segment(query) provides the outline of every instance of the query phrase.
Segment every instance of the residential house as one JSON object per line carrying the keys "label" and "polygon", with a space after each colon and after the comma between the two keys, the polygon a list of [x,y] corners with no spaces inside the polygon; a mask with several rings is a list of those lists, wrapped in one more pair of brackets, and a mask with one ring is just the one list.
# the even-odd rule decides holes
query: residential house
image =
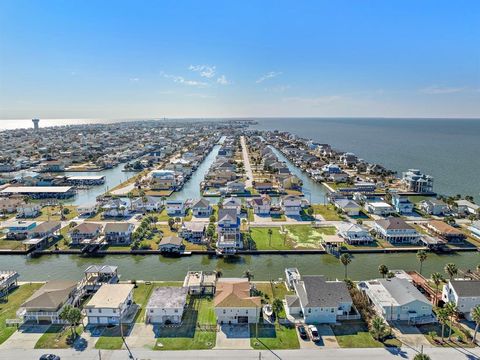
{"label": "residential house", "polygon": [[260,181],[254,181],[253,185],[254,189],[258,191],[260,193],[267,193],[273,191],[274,187],[272,182],[270,181],[264,181],[258,182]]}
{"label": "residential house", "polygon": [[360,282],[357,287],[366,294],[370,300],[376,313],[388,321],[407,321],[412,324],[421,324],[434,322],[435,318],[432,311],[432,305],[428,299],[415,287],[411,281],[405,278],[394,277],[390,279],[379,279]]}
{"label": "residential house", "polygon": [[429,175],[422,174],[419,169],[410,169],[406,172],[402,172],[402,182],[405,186],[407,191],[419,193],[429,193],[433,192],[433,177]]}
{"label": "residential house", "polygon": [[414,207],[413,203],[408,200],[408,198],[397,193],[393,193],[395,194],[392,194],[392,203],[397,213],[402,214],[411,214],[413,211],[413,207]]}
{"label": "residential house", "polygon": [[462,242],[466,239],[466,235],[461,231],[442,221],[438,220],[431,220],[426,224],[426,228],[442,239],[448,242],[457,243]]}
{"label": "residential house", "polygon": [[103,216],[106,217],[123,217],[127,216],[129,212],[127,207],[127,203],[124,201],[120,199],[112,199],[114,200],[110,200],[105,204],[101,207],[104,209]]}
{"label": "residential house", "polygon": [[181,229],[181,237],[190,242],[195,243],[202,243],[204,239],[205,234],[206,222],[197,222],[199,221],[194,222],[190,221],[191,222],[183,222]]}
{"label": "residential house", "polygon": [[442,299],[445,303],[452,302],[457,306],[457,311],[464,316],[467,320],[471,321],[473,320],[471,315],[472,309],[480,305],[480,280],[449,280],[448,283],[443,286]]}
{"label": "residential house", "polygon": [[379,236],[393,244],[399,244],[406,243],[415,244],[420,240],[420,236],[418,232],[401,218],[393,217],[389,217],[389,218],[376,221],[374,225],[374,228]]}
{"label": "residential house", "polygon": [[476,220],[478,221],[473,222],[469,228],[473,236],[480,239],[480,220]]}
{"label": "residential house", "polygon": [[341,223],[339,226],[339,234],[348,244],[353,245],[366,244],[370,243],[374,240],[370,235],[367,229],[362,226],[357,224],[347,223]]}
{"label": "residential house", "polygon": [[241,194],[245,193],[246,189],[245,184],[243,181],[239,180],[237,180],[228,182],[227,181],[226,188],[227,193],[232,194]]}
{"label": "residential house", "polygon": [[134,284],[103,284],[84,307],[88,321],[88,325],[105,325],[105,326],[131,323],[133,320],[132,312],[134,303],[133,298],[133,294]]}
{"label": "residential house", "polygon": [[61,222],[59,221],[47,221],[38,225],[32,229],[29,233],[29,237],[34,238],[43,238],[55,236],[60,230],[61,228]]}
{"label": "residential house", "polygon": [[151,190],[171,190],[175,189],[176,185],[177,185],[175,171],[169,170],[156,170],[151,172],[151,178],[152,176],[151,185]]}
{"label": "residential house", "polygon": [[213,211],[213,209],[209,201],[203,198],[202,198],[193,204],[192,208],[193,216],[198,217],[208,217],[212,215]]}
{"label": "residential house", "polygon": [[16,217],[19,218],[34,218],[38,216],[39,216],[42,207],[38,204],[34,203],[25,203],[17,207],[17,213]]}
{"label": "residential house", "polygon": [[355,202],[355,201],[348,199],[335,199],[334,202],[335,207],[336,207],[342,210],[343,212],[349,216],[358,216],[360,213],[360,205]]}
{"label": "residential house", "polygon": [[34,229],[37,223],[33,221],[12,221],[14,222],[9,222],[4,225],[7,230],[7,234],[6,236],[8,240],[20,240],[24,239],[29,235],[30,231]]}
{"label": "residential house", "polygon": [[116,222],[114,223],[107,223],[104,230],[105,238],[108,244],[115,245],[127,245],[131,243],[132,239],[132,235],[135,227],[133,224],[126,222]]}
{"label": "residential house", "polygon": [[84,273],[84,277],[81,283],[88,294],[95,292],[104,284],[115,284],[119,282],[118,267],[109,265],[91,265],[85,269]]}
{"label": "residential house", "polygon": [[167,237],[163,237],[158,246],[158,248],[161,252],[166,253],[179,253],[183,251],[185,247],[183,244],[183,239],[179,237],[175,236],[165,236]]}
{"label": "residential house", "polygon": [[18,282],[17,279],[18,279],[20,275],[15,271],[7,270],[8,271],[2,270],[0,270],[0,299],[7,296],[12,290],[18,286]]}
{"label": "residential house", "polygon": [[147,212],[160,211],[163,207],[161,199],[157,197],[149,196],[146,196],[138,198],[132,200],[132,206],[136,211]]}
{"label": "residential house", "polygon": [[381,216],[386,216],[390,215],[395,212],[394,208],[392,206],[385,202],[381,201],[370,201],[372,202],[367,202],[365,205],[365,209],[371,214]]}
{"label": "residential house", "polygon": [[240,219],[237,212],[234,208],[229,208],[227,209],[223,208],[219,210],[218,214],[217,231],[218,236],[217,243],[217,249],[220,251],[230,252],[234,252],[238,249],[243,248],[243,244],[240,231]]}
{"label": "residential house", "polygon": [[469,214],[477,214],[477,212],[480,207],[480,206],[473,203],[467,200],[456,200],[455,202],[457,206],[457,212],[460,214],[468,215]]}
{"label": "residential house", "polygon": [[427,214],[436,216],[445,215],[449,210],[448,205],[443,201],[439,199],[433,198],[425,200],[424,200],[420,202],[419,206],[420,210],[421,210]]}
{"label": "residential house", "polygon": [[19,207],[26,204],[25,203],[23,199],[19,197],[15,198],[0,198],[0,214],[11,214],[16,212],[18,207]]}
{"label": "residential house", "polygon": [[234,197],[230,197],[225,199],[222,201],[222,208],[225,209],[234,209],[238,215],[241,213],[242,203],[240,198]]}
{"label": "residential house", "polygon": [[102,224],[85,222],[76,226],[69,231],[69,235],[72,241],[72,245],[78,245],[84,243],[93,241],[98,239],[102,233],[103,228]]}
{"label": "residential house", "polygon": [[281,185],[283,189],[288,190],[292,190],[301,191],[303,183],[302,182],[298,177],[294,175],[290,175],[281,180]]}
{"label": "residential house", "polygon": [[271,202],[271,198],[267,195],[263,195],[260,197],[254,197],[250,199],[248,203],[253,210],[254,214],[261,215],[268,215],[270,214]]}
{"label": "residential house", "polygon": [[66,305],[76,305],[76,301],[80,300],[76,297],[77,289],[77,282],[74,281],[59,280],[48,282],[32,294],[20,307],[17,316],[22,318],[24,322],[33,321],[37,323],[46,322],[53,324],[61,324],[65,322],[60,319],[60,315]]}
{"label": "residential house", "polygon": [[343,172],[341,168],[338,165],[334,164],[331,163],[324,166],[322,169],[323,172],[329,175],[334,174],[339,174]]}
{"label": "residential house", "polygon": [[285,301],[286,305],[285,310],[288,315],[295,317],[301,317],[306,324],[329,323],[336,323],[343,318],[351,314],[358,319],[358,314],[352,314],[352,307],[353,303],[346,285],[344,281],[328,281],[322,276],[317,275],[315,276],[302,276],[300,280],[293,283],[293,287],[295,291],[295,295],[285,295]]}
{"label": "residential house", "polygon": [[261,312],[261,297],[257,296],[252,296],[250,282],[244,278],[220,278],[217,282],[216,291],[214,299],[214,308],[217,319],[217,323],[222,324],[242,324],[257,323]]}
{"label": "residential house", "polygon": [[147,324],[181,324],[183,313],[187,303],[187,296],[188,290],[183,287],[170,287],[158,287],[153,290],[147,303],[145,315],[145,320]]}
{"label": "residential house", "polygon": [[172,217],[175,216],[185,216],[186,210],[185,203],[181,200],[170,200],[166,202],[166,211],[168,215]]}
{"label": "residential house", "polygon": [[292,195],[287,195],[281,199],[281,205],[286,216],[299,216],[302,209],[302,200],[300,197]]}
{"label": "residential house", "polygon": [[217,275],[215,272],[201,271],[189,271],[186,276],[184,280],[183,287],[188,290],[188,294],[192,295],[213,294],[215,293]]}

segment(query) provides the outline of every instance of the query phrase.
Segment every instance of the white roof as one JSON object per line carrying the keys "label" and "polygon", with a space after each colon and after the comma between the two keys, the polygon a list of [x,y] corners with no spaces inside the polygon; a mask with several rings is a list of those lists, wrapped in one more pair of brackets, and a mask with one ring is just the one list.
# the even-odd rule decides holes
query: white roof
{"label": "white roof", "polygon": [[125,303],[130,293],[134,288],[134,284],[103,284],[97,292],[93,296],[90,300],[85,307],[88,308],[118,308],[121,304]]}
{"label": "white roof", "polygon": [[19,187],[15,186],[11,186],[1,191],[4,193],[58,193],[64,193],[69,192],[72,188],[73,187],[67,186],[23,186]]}
{"label": "white roof", "polygon": [[371,206],[377,208],[392,208],[392,206],[385,202],[379,201],[377,202],[370,202],[368,203],[370,207]]}

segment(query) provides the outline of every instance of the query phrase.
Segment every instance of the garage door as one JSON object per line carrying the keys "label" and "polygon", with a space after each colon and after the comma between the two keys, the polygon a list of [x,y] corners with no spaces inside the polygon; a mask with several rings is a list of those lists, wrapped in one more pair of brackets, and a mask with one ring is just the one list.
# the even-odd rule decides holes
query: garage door
{"label": "garage door", "polygon": [[239,324],[247,324],[248,322],[248,317],[246,316],[239,316],[238,319],[237,318]]}

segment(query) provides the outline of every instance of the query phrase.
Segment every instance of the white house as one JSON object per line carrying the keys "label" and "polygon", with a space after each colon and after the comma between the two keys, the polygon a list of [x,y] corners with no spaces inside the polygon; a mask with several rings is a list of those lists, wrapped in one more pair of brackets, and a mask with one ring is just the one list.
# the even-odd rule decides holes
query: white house
{"label": "white house", "polygon": [[287,195],[281,199],[281,205],[286,216],[299,216],[302,209],[302,200],[300,197],[292,195]]}
{"label": "white house", "polygon": [[146,197],[135,198],[137,199],[132,200],[132,207],[137,211],[150,212],[154,211],[158,211],[163,207],[162,202],[160,198],[156,197],[148,196],[144,196]]}
{"label": "white house", "polygon": [[223,209],[234,209],[238,215],[240,214],[242,205],[241,199],[236,197],[230,197],[223,200],[222,205]]}
{"label": "white house", "polygon": [[374,227],[378,235],[382,238],[392,243],[417,243],[420,239],[420,234],[412,227],[403,220],[404,219],[393,217],[389,217],[389,218],[376,221]]}
{"label": "white house", "polygon": [[126,222],[117,222],[113,223],[107,223],[104,228],[105,238],[109,244],[118,245],[130,244],[132,239],[132,235],[135,227],[133,224]]}
{"label": "white house", "polygon": [[270,213],[271,204],[271,200],[269,196],[267,195],[263,195],[260,197],[255,197],[249,200],[249,204],[255,214],[260,215],[269,215]]}
{"label": "white house", "polygon": [[183,201],[179,200],[170,200],[166,202],[166,211],[169,216],[184,216],[186,211],[185,205]]}
{"label": "white house", "polygon": [[464,315],[467,320],[472,321],[471,314],[472,309],[480,305],[480,280],[449,280],[448,283],[443,286],[442,299],[445,302],[453,302],[457,307],[458,312]]}
{"label": "white house", "polygon": [[369,243],[373,241],[373,239],[370,235],[367,229],[362,226],[357,224],[347,223],[342,223],[338,225],[339,231],[338,235],[345,239],[346,242],[350,244],[365,244]]}
{"label": "white house", "polygon": [[183,312],[186,305],[187,293],[187,289],[182,287],[158,287],[153,290],[146,307],[145,319],[146,323],[155,324],[180,324],[182,321]]}
{"label": "white house", "polygon": [[181,231],[181,236],[186,240],[193,243],[200,243],[204,240],[206,223],[202,222],[195,221],[195,222],[191,221],[189,222],[185,222],[182,224]]}
{"label": "white house", "polygon": [[340,209],[346,214],[350,216],[358,216],[360,212],[360,205],[355,202],[355,201],[347,199],[336,199],[334,202],[335,207],[339,208]]}
{"label": "white house", "polygon": [[395,212],[394,208],[389,204],[385,202],[381,201],[373,201],[371,202],[367,202],[365,205],[366,210],[371,214],[372,214],[380,216],[387,216]]}
{"label": "white house", "polygon": [[72,245],[78,245],[87,240],[89,241],[94,240],[100,237],[103,228],[102,224],[85,222],[78,225],[69,231],[69,234],[72,241]]}
{"label": "white house", "polygon": [[208,217],[212,214],[213,210],[212,206],[211,206],[209,201],[203,198],[202,198],[197,201],[197,202],[193,204],[192,209],[193,215],[196,217]]}
{"label": "white house", "polygon": [[36,217],[40,214],[41,208],[42,207],[38,204],[33,203],[29,203],[27,204],[23,204],[17,207],[17,217],[20,218],[32,218]]}
{"label": "white house", "polygon": [[406,172],[402,172],[402,182],[405,186],[408,191],[420,193],[428,193],[433,191],[433,177],[429,175],[422,174],[419,169],[410,169]]}
{"label": "white house", "polygon": [[109,201],[101,207],[104,209],[103,216],[106,217],[124,217],[128,215],[128,211],[127,204],[126,202],[120,199],[114,199]]}
{"label": "white house", "polygon": [[86,313],[89,325],[116,325],[121,323],[128,323],[127,318],[133,303],[133,294],[134,284],[103,284],[87,303],[84,308]]}
{"label": "white house", "polygon": [[397,213],[402,214],[411,214],[413,211],[414,206],[413,203],[408,200],[408,198],[399,194],[396,193],[392,195],[392,203]]}
{"label": "white house", "polygon": [[426,297],[414,286],[410,280],[404,278],[394,277],[390,279],[379,279],[361,282],[358,284],[358,288],[368,296],[378,315],[383,317],[386,321],[407,321],[414,324],[430,323],[436,321],[432,311],[432,305]]}
{"label": "white house", "polygon": [[445,215],[448,211],[449,209],[447,204],[441,200],[434,198],[430,199],[429,199],[421,201],[419,205],[420,209],[426,213],[426,214],[439,216],[437,215]]}
{"label": "white house", "polygon": [[469,228],[470,232],[471,230],[472,235],[480,239],[480,220],[476,220],[478,221],[473,222]]}
{"label": "white house", "polygon": [[222,324],[246,324],[258,322],[261,311],[261,298],[258,296],[252,296],[250,282],[244,278],[222,278],[217,281],[217,285],[214,300],[214,308],[217,319],[217,323]]}
{"label": "white house", "polygon": [[458,213],[469,214],[477,214],[477,212],[480,207],[480,206],[473,203],[467,200],[456,200],[455,202],[457,205],[457,209]]}
{"label": "white house", "polygon": [[287,315],[295,317],[302,317],[306,324],[321,323],[335,323],[344,317],[352,313],[352,307],[353,303],[346,285],[344,281],[326,281],[323,276],[315,275],[317,276],[302,276],[300,280],[293,283],[295,295],[285,295],[285,302],[286,306],[285,308]]}

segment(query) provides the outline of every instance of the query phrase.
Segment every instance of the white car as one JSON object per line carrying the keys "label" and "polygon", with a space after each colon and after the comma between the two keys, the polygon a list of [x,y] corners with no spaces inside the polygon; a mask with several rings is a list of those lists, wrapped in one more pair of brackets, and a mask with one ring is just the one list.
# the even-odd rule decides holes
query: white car
{"label": "white car", "polygon": [[313,325],[309,325],[308,327],[310,335],[311,338],[313,342],[316,342],[320,340],[320,335],[319,337],[318,329]]}

